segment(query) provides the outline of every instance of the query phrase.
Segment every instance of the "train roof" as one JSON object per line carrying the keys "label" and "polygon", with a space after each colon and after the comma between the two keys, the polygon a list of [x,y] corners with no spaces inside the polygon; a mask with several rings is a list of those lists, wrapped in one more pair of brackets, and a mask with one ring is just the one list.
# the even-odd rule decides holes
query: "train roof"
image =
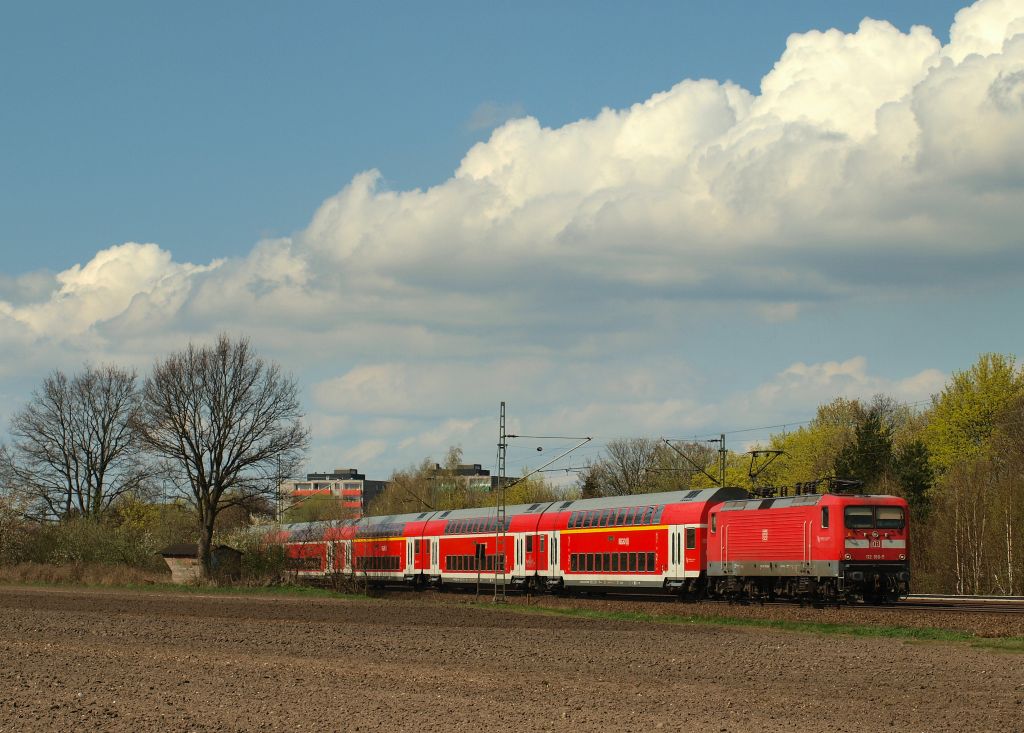
{"label": "train roof", "polygon": [[803,494],[786,497],[758,498],[733,500],[725,502],[719,511],[735,511],[760,509],[814,506],[827,499],[852,499],[863,500],[896,499],[900,498],[892,495],[881,495],[834,493],[825,493],[821,494]]}
{"label": "train roof", "polygon": [[695,489],[653,493],[625,495],[561,502],[561,507],[555,510],[586,510],[687,503],[709,503],[746,498],[750,495],[743,488],[727,487],[723,488]]}
{"label": "train roof", "polygon": [[[738,500],[745,498],[749,495],[744,489],[732,487],[720,488],[696,489],[582,499],[573,499],[527,504],[511,505],[506,507],[506,518],[551,512],[599,510],[604,509],[672,504],[729,502],[730,505],[747,503]],[[369,531],[386,526],[403,525],[413,522],[424,522],[495,517],[498,513],[495,506],[461,509],[433,510],[395,515],[365,516],[358,520],[321,521],[290,524],[283,527],[294,537],[308,537],[321,536],[329,530],[353,527],[360,531]]]}

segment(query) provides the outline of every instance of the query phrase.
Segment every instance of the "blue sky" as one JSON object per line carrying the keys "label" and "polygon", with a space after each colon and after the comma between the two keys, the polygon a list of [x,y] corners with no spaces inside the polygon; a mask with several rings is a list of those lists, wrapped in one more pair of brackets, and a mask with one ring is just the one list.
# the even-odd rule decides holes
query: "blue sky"
{"label": "blue sky", "polygon": [[833,27],[853,31],[864,16],[884,17],[903,30],[924,23],[944,37],[959,2],[644,3],[518,3],[499,6],[471,2],[439,4],[309,3],[296,10],[277,3],[8,3],[0,13],[0,136],[1,140],[0,217],[4,222],[5,271],[58,270],[90,258],[96,250],[127,240],[159,242],[185,261],[244,253],[261,237],[287,235],[303,227],[320,201],[337,192],[356,172],[376,167],[395,189],[430,186],[448,178],[469,146],[490,133],[485,114],[472,123],[479,107],[501,114],[534,114],[545,126],[560,126],[610,107],[623,108],[686,78],[730,79],[754,91],[781,51],[789,33]]}
{"label": "blue sky", "polygon": [[379,475],[458,443],[473,461],[492,461],[494,418],[500,398],[529,431],[599,436],[701,434],[806,419],[820,400],[885,391],[912,402],[925,398],[983,351],[1019,352],[1019,337],[1003,315],[1021,311],[1021,284],[1022,2],[984,0],[953,20],[962,3],[709,3],[327,4],[7,4],[0,12],[0,237],[5,255],[0,274],[0,418],[4,419],[48,370],[113,359],[144,370],[159,353],[224,331],[242,333],[301,379],[315,436],[310,469],[354,465]]}

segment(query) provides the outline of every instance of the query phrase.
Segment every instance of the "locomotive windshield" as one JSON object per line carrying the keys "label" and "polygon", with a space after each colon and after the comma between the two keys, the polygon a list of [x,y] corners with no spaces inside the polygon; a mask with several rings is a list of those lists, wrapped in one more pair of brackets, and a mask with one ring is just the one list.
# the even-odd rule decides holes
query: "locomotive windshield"
{"label": "locomotive windshield", "polygon": [[904,513],[902,508],[891,506],[850,506],[845,508],[844,515],[846,529],[902,529],[904,525]]}
{"label": "locomotive windshield", "polygon": [[876,508],[876,527],[882,529],[902,529],[904,526],[904,518],[903,509],[898,507],[881,506]]}

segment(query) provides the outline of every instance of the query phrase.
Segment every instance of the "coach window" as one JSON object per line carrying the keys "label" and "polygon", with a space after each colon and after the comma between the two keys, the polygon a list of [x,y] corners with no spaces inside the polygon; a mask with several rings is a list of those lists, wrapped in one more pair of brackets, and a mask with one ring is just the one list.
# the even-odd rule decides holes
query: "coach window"
{"label": "coach window", "polygon": [[577,555],[573,553],[570,557],[570,571],[576,572],[577,568]]}
{"label": "coach window", "polygon": [[711,518],[711,532],[715,534],[717,527],[717,514],[712,513]]}
{"label": "coach window", "polygon": [[604,527],[608,525],[608,521],[610,516],[610,510],[603,510],[601,514],[600,522],[599,526]]}
{"label": "coach window", "polygon": [[646,507],[644,511],[643,518],[640,524],[650,524],[654,513],[654,507]]}
{"label": "coach window", "polygon": [[685,549],[692,550],[696,548],[696,529],[691,527],[685,529]]}
{"label": "coach window", "polygon": [[647,565],[648,571],[652,572],[656,571],[656,561],[654,552],[648,552],[647,555]]}
{"label": "coach window", "polygon": [[646,553],[637,553],[638,561],[637,572],[646,572]]}
{"label": "coach window", "polygon": [[421,551],[421,540],[417,538],[414,542],[414,553],[418,555]]}
{"label": "coach window", "polygon": [[628,553],[629,567],[629,571],[634,573],[637,569],[637,553]]}
{"label": "coach window", "polygon": [[526,540],[526,553],[533,553],[533,535],[527,535]]}
{"label": "coach window", "polygon": [[821,510],[821,529],[829,528],[829,507],[823,507]]}
{"label": "coach window", "polygon": [[590,553],[586,553],[586,570],[591,573],[594,569],[594,555]]}
{"label": "coach window", "polygon": [[539,539],[539,553],[543,555],[546,551],[546,535],[541,535]]}
{"label": "coach window", "polygon": [[657,507],[653,520],[653,524],[659,524],[661,520],[665,507],[664,505]]}
{"label": "coach window", "polygon": [[612,570],[611,563],[611,556],[609,553],[605,553],[603,557],[603,562],[602,569],[604,572],[608,572]]}
{"label": "coach window", "polygon": [[619,554],[614,552],[611,556],[611,572],[619,572]]}

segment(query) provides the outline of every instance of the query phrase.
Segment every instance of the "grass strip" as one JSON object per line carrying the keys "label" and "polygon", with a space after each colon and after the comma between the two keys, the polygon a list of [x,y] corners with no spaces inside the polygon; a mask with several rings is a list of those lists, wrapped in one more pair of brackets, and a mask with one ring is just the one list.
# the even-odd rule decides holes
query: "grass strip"
{"label": "grass strip", "polygon": [[908,627],[760,619],[722,615],[697,615],[651,614],[629,611],[605,611],[585,609],[511,605],[499,606],[475,602],[476,607],[492,610],[598,620],[702,626],[763,628],[792,632],[897,639],[921,642],[943,642],[966,643],[974,647],[999,651],[1024,653],[1024,637],[983,638],[964,632],[932,627]]}
{"label": "grass strip", "polygon": [[120,590],[168,593],[187,595],[201,595],[250,596],[259,595],[356,600],[378,600],[374,596],[336,591],[326,588],[302,585],[254,586],[227,586],[160,583],[122,583],[118,584],[73,582],[26,581],[12,581],[0,580],[0,587],[42,587],[56,589]]}

